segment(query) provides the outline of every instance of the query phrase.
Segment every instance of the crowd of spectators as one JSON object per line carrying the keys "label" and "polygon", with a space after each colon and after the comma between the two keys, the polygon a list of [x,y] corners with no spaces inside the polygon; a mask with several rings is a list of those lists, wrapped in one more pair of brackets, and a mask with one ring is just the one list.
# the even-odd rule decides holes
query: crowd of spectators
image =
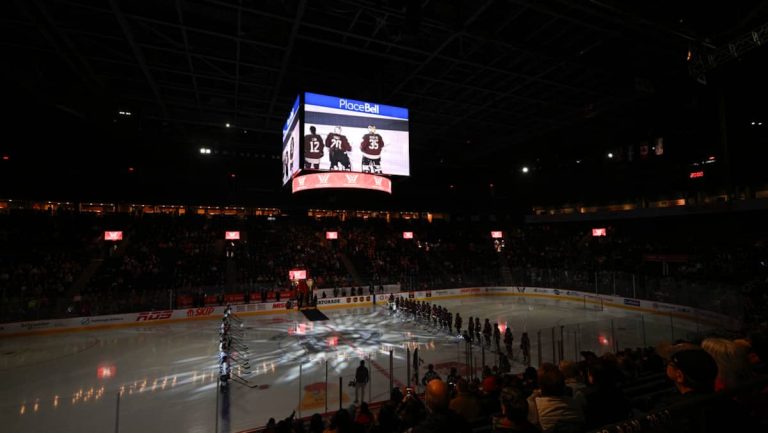
{"label": "crowd of spectators", "polygon": [[[423,394],[394,388],[389,399],[372,412],[365,401],[325,416],[315,414],[307,420],[295,419],[293,415],[279,422],[271,418],[262,433],[428,433],[485,431],[526,433],[585,432],[601,428],[608,432],[639,431],[649,418],[658,421],[649,431],[673,432],[736,431],[742,432],[763,431],[768,427],[768,398],[765,335],[757,334],[748,339],[732,340],[710,337],[697,344],[682,341],[653,348],[633,349],[598,356],[590,352],[584,352],[580,361],[563,361],[558,365],[546,363],[517,374],[504,374],[486,366],[479,377],[461,378],[454,370],[445,381],[431,370],[431,375],[424,378]],[[681,408],[664,417],[654,415],[667,408]]]}
{"label": "crowd of spectators", "polygon": [[[234,216],[93,214],[14,211],[1,215],[0,285],[4,302],[2,320],[45,318],[64,315],[84,315],[152,308],[167,308],[171,300],[183,295],[205,296],[249,292],[252,300],[260,299],[258,293],[290,290],[289,269],[307,269],[317,288],[366,287],[397,283],[404,290],[504,284],[571,288],[685,304],[743,315],[751,321],[763,321],[768,279],[767,236],[759,217],[713,216],[708,218],[656,221],[615,221],[610,223],[504,224],[438,220],[431,221],[363,219],[342,221],[337,219],[238,217]],[[101,237],[103,230],[122,229],[124,241],[110,244]],[[240,241],[226,241],[222,233],[227,230],[241,231]],[[592,237],[591,227],[605,225],[607,237]],[[502,229],[504,239],[491,240],[490,229]],[[327,229],[339,232],[338,240],[324,239]],[[403,231],[414,232],[413,239],[403,239]],[[718,220],[727,229],[711,230]],[[724,309],[729,302],[739,308]]]}
{"label": "crowd of spectators", "polygon": [[0,294],[2,298],[0,304],[0,316],[3,320],[44,319],[67,307],[66,303],[70,290],[93,254],[92,242],[97,233],[94,229],[95,219],[71,213],[56,213],[37,211],[18,211],[10,214],[0,214]]}

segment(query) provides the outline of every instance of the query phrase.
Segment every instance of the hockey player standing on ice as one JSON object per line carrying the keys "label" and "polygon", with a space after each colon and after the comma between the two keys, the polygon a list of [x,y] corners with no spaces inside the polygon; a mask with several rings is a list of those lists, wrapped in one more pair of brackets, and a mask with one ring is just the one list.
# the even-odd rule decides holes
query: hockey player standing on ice
{"label": "hockey player standing on ice", "polygon": [[367,173],[381,173],[381,154],[384,143],[383,138],[376,131],[376,126],[372,124],[368,126],[368,134],[364,134],[361,144],[361,150],[363,154],[362,159],[362,172]]}
{"label": "hockey player standing on ice", "polygon": [[352,147],[348,141],[346,136],[341,134],[341,126],[336,126],[333,133],[328,134],[325,141],[325,146],[329,148],[330,168],[332,170],[340,170],[351,171],[351,165],[348,152],[352,151]]}
{"label": "hockey player standing on ice", "polygon": [[504,342],[508,356],[513,359],[513,344],[514,338],[511,329],[512,328],[508,326],[505,331],[504,338]]}
{"label": "hockey player standing on ice", "polygon": [[319,169],[320,160],[324,155],[323,141],[321,136],[317,134],[315,126],[311,126],[310,129],[311,134],[305,135],[304,140],[304,169]]}

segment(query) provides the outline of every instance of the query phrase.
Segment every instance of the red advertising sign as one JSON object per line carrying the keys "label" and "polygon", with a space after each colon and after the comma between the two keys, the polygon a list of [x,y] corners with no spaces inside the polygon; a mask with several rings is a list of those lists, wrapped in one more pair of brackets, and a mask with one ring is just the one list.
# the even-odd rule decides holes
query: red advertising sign
{"label": "red advertising sign", "polygon": [[104,240],[107,241],[119,241],[123,239],[123,232],[121,231],[105,231],[104,234]]}
{"label": "red advertising sign", "polygon": [[338,232],[334,231],[330,231],[326,232],[326,239],[330,240],[334,240],[338,239]]}
{"label": "red advertising sign", "polygon": [[240,232],[238,231],[226,231],[225,234],[225,240],[239,240],[240,238]]}
{"label": "red advertising sign", "polygon": [[164,310],[162,311],[143,312],[138,314],[136,321],[144,321],[165,320],[171,318],[173,311],[171,310]]}
{"label": "red advertising sign", "polygon": [[345,172],[327,172],[325,173],[313,173],[295,177],[292,181],[292,192],[294,193],[307,190],[329,188],[347,188],[376,190],[392,194],[392,185],[391,180],[386,177],[363,173]]}
{"label": "red advertising sign", "polygon": [[593,228],[592,231],[592,236],[595,237],[603,237],[607,236],[607,232],[606,228]]}
{"label": "red advertising sign", "polygon": [[691,172],[689,176],[689,178],[693,179],[696,178],[700,178],[704,177],[704,171],[697,171],[695,172]]}
{"label": "red advertising sign", "polygon": [[296,280],[302,280],[307,278],[307,271],[305,270],[301,270],[295,269],[297,270],[289,270],[289,279],[293,281]]}
{"label": "red advertising sign", "polygon": [[502,231],[491,231],[491,237],[494,239],[498,239],[503,238],[503,234]]}
{"label": "red advertising sign", "polygon": [[403,232],[403,239],[413,239],[413,232]]}

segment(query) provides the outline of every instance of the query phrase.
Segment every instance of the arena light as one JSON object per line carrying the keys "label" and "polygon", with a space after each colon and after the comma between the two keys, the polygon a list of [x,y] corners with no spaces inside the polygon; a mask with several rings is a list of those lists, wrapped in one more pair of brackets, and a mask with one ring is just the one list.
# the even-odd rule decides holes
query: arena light
{"label": "arena light", "polygon": [[336,231],[327,231],[326,234],[326,239],[329,240],[334,240],[338,239],[338,232]]}
{"label": "arena light", "polygon": [[611,159],[614,157],[614,154],[611,152],[610,151],[607,155],[608,158]]}
{"label": "arena light", "polygon": [[523,172],[521,173],[527,173],[529,172],[529,168],[527,166],[523,166],[525,167],[522,167],[521,171]]}
{"label": "arena light", "polygon": [[593,228],[592,231],[592,236],[595,237],[606,237],[607,235],[607,229],[605,228]]}
{"label": "arena light", "polygon": [[403,239],[413,239],[413,232],[403,232]]}
{"label": "arena light", "polygon": [[106,365],[102,366],[97,367],[97,378],[100,379],[106,379],[114,377],[116,374],[116,367],[113,365]]}
{"label": "arena light", "polygon": [[225,240],[239,240],[240,238],[240,232],[238,231],[226,231],[225,234]]}
{"label": "arena light", "polygon": [[303,280],[307,278],[307,272],[306,270],[296,269],[292,269],[294,270],[289,270],[289,277],[290,281]]}
{"label": "arena light", "polygon": [[503,232],[501,231],[491,231],[491,238],[495,239],[499,239],[503,238]]}
{"label": "arena light", "polygon": [[123,240],[123,232],[121,231],[105,231],[104,234],[104,240],[107,241],[118,241]]}

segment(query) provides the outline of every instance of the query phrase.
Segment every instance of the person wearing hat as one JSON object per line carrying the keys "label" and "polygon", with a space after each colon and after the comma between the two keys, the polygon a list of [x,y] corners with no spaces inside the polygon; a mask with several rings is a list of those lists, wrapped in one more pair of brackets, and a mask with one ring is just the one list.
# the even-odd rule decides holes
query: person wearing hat
{"label": "person wearing hat", "polygon": [[710,393],[714,392],[714,386],[718,371],[717,365],[711,355],[704,351],[699,349],[687,349],[673,353],[670,357],[667,363],[666,372],[668,378],[672,380],[680,395]]}
{"label": "person wearing hat", "polygon": [[[699,430],[700,426],[707,426],[707,431],[728,431],[741,432],[756,431],[754,420],[745,409],[732,399],[723,396],[719,399],[705,399],[696,405],[696,410],[682,412],[675,417],[665,430],[670,432],[695,431]],[[679,393],[677,402],[690,400],[702,396],[714,394],[715,382],[718,372],[717,364],[712,356],[702,349],[685,349],[673,353],[668,359],[666,374],[673,382]]]}

